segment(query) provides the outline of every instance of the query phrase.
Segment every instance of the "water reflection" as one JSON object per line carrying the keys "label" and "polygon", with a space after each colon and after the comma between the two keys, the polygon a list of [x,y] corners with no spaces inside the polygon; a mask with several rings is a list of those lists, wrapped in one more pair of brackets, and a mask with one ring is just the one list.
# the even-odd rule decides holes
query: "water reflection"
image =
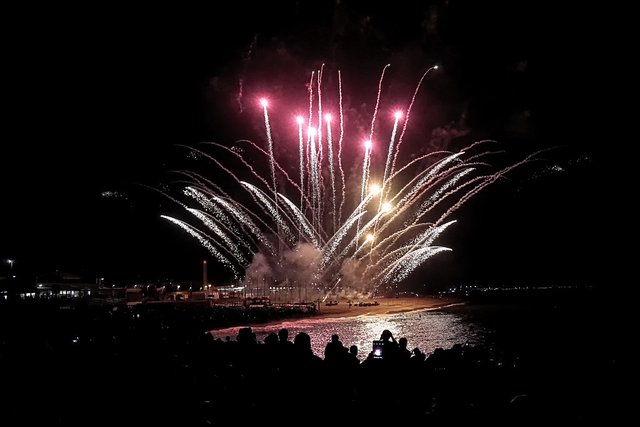
{"label": "water reflection", "polygon": [[[253,326],[252,329],[258,341],[262,343],[269,332],[276,332],[281,328],[288,328],[291,341],[298,332],[306,332],[311,336],[313,352],[323,358],[325,344],[329,342],[332,334],[338,334],[343,344],[347,347],[353,344],[358,345],[360,361],[364,359],[371,350],[372,341],[379,338],[384,329],[389,329],[397,340],[402,337],[408,338],[408,349],[418,348],[428,354],[439,347],[448,348],[458,343],[484,343],[488,333],[485,327],[465,316],[457,313],[448,313],[435,310],[423,310],[407,313],[400,313],[377,316],[370,316],[324,319],[306,319]],[[240,327],[212,330],[215,338],[224,338],[229,335],[234,340]]]}

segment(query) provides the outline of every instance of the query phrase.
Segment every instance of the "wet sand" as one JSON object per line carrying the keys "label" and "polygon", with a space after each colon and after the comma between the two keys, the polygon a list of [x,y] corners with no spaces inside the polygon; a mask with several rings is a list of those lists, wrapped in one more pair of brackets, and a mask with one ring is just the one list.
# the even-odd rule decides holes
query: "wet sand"
{"label": "wet sand", "polygon": [[443,307],[454,304],[461,304],[464,302],[460,298],[431,296],[433,297],[414,297],[392,298],[377,298],[366,302],[372,303],[374,300],[380,305],[365,306],[349,305],[347,301],[340,300],[337,305],[328,306],[324,303],[321,304],[317,313],[311,316],[315,318],[332,318],[345,317],[368,316],[377,316],[428,309],[434,309]]}
{"label": "wet sand", "polygon": [[251,322],[213,329],[210,332],[217,336],[224,335],[235,335],[240,327],[258,327],[263,328],[270,325],[279,324],[290,321],[297,321],[303,319],[320,319],[345,318],[363,316],[383,316],[399,313],[430,309],[436,309],[453,305],[464,304],[464,300],[459,298],[430,296],[431,297],[376,298],[371,300],[363,301],[369,303],[378,302],[378,305],[360,306],[352,304],[350,308],[347,300],[339,300],[338,305],[326,305],[326,303],[321,303],[319,311],[313,314],[308,314],[303,316],[287,317],[282,317],[265,322]]}

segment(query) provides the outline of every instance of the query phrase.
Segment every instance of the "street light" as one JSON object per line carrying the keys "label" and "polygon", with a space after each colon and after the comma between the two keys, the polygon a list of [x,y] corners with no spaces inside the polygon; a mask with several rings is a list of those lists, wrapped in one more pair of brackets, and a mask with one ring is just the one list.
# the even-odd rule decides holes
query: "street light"
{"label": "street light", "polygon": [[13,264],[16,261],[12,259],[8,259],[7,261],[10,265],[10,269],[12,272]]}

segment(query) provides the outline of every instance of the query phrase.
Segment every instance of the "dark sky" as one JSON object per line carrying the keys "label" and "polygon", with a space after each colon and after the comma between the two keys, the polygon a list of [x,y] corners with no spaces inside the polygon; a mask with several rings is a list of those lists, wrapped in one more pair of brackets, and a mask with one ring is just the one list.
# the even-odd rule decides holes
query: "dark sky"
{"label": "dark sky", "polygon": [[[235,100],[239,77],[244,79],[247,100],[257,91],[302,94],[310,72],[324,62],[330,70],[341,69],[358,102],[371,102],[382,67],[389,62],[388,90],[411,90],[424,70],[438,62],[442,72],[426,83],[423,95],[432,102],[426,131],[452,123],[469,131],[469,139],[491,138],[500,141],[515,158],[543,147],[560,147],[548,154],[549,164],[562,166],[563,173],[544,173],[543,167],[516,176],[469,203],[445,240],[456,250],[419,271],[425,281],[441,284],[464,281],[593,283],[610,276],[616,254],[609,248],[618,233],[613,198],[605,189],[612,181],[606,153],[615,136],[615,109],[608,96],[617,83],[615,50],[623,47],[606,10],[585,6],[558,8],[525,1],[506,6],[495,3],[446,1],[371,5],[367,2],[259,2],[236,1],[226,5],[223,13],[213,5],[199,9],[104,7],[5,10],[3,29],[3,112],[1,163],[0,258],[16,258],[15,272],[38,274],[59,270],[116,280],[164,278],[198,279],[202,258],[212,259],[195,241],[158,216],[171,210],[166,201],[141,186],[170,181],[169,170],[180,167],[184,153],[175,144],[194,145],[204,140],[228,141],[252,136],[252,126],[260,115],[246,110],[241,113]],[[116,192],[119,197],[104,197],[104,191]]]}

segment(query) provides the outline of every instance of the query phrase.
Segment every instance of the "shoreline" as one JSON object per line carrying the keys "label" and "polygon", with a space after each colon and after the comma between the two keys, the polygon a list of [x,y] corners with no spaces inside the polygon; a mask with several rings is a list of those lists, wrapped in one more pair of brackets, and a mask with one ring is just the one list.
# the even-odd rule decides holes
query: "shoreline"
{"label": "shoreline", "polygon": [[383,297],[373,299],[378,305],[363,306],[349,305],[347,301],[340,300],[337,305],[320,305],[320,310],[313,314],[302,316],[277,318],[266,322],[252,322],[211,329],[209,333],[234,331],[246,327],[263,329],[273,325],[278,325],[284,323],[313,320],[319,320],[364,317],[384,317],[384,316],[423,310],[435,310],[467,303],[463,298],[455,297],[422,296],[424,297]]}
{"label": "shoreline", "polygon": [[341,301],[336,305],[331,306],[321,305],[319,310],[308,318],[320,319],[333,318],[342,318],[366,316],[380,316],[431,309],[432,310],[443,308],[452,305],[463,304],[464,300],[460,298],[448,297],[425,296],[423,297],[388,297],[376,298],[375,301],[380,305],[364,306],[363,307],[352,305],[350,308],[347,302]]}

